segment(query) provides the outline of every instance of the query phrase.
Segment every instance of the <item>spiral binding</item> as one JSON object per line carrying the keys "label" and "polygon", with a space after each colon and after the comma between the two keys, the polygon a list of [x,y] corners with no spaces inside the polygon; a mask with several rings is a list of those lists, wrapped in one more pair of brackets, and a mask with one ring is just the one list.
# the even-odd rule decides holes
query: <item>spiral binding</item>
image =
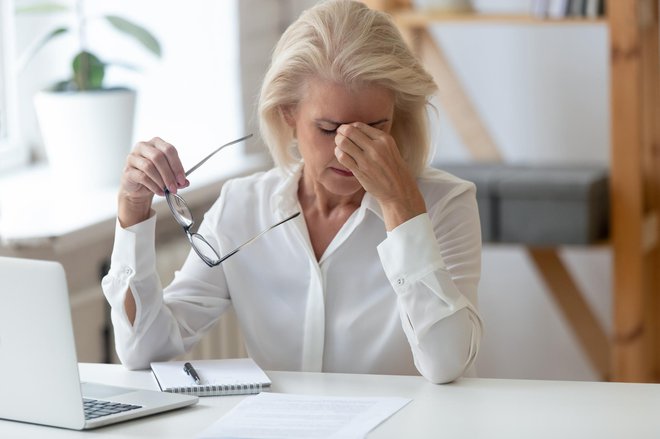
{"label": "spiral binding", "polygon": [[241,395],[246,394],[254,394],[259,393],[264,390],[265,387],[260,383],[243,383],[241,384],[213,385],[190,386],[167,389],[166,392],[203,396]]}

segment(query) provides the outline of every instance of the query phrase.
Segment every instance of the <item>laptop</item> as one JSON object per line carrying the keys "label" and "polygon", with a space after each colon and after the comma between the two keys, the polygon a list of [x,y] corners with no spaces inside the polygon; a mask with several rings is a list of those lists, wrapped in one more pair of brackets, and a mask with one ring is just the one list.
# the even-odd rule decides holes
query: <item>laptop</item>
{"label": "laptop", "polygon": [[78,430],[89,429],[192,405],[199,401],[196,396],[110,386],[80,382],[66,279],[63,267],[57,262],[0,257],[0,418],[5,419]]}

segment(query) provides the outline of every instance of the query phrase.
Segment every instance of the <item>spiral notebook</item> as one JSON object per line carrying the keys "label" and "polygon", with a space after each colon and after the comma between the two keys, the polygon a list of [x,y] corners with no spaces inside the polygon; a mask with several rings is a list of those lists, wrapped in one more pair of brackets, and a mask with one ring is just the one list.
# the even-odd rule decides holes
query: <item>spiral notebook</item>
{"label": "spiral notebook", "polygon": [[271,381],[264,371],[250,358],[241,358],[239,359],[204,360],[190,360],[200,379],[200,385],[196,383],[184,370],[185,361],[151,362],[151,368],[154,376],[161,390],[165,392],[189,394],[200,396],[209,396],[253,394],[270,389]]}

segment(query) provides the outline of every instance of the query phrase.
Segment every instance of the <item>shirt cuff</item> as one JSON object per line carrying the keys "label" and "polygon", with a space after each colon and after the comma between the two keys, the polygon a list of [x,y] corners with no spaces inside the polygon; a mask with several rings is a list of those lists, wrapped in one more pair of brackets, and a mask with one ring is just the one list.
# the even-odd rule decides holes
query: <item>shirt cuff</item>
{"label": "shirt cuff", "polygon": [[[129,322],[124,306],[126,290],[139,279],[147,279],[156,274],[155,239],[156,216],[153,210],[150,218],[142,222],[124,229],[117,219],[115,229],[115,235],[109,275],[105,276],[102,282],[103,291],[112,309],[112,320],[115,327],[115,335],[123,333],[126,338],[133,337],[135,326]],[[138,294],[134,294],[136,306],[136,317],[134,323],[137,324],[141,319],[142,305],[141,298]]]}
{"label": "shirt cuff", "polygon": [[152,209],[150,218],[140,223],[124,228],[120,225],[119,220],[116,221],[115,236],[111,261],[111,267],[116,269],[128,276],[135,274],[137,280],[149,276],[156,270],[155,243],[156,215]]}
{"label": "shirt cuff", "polygon": [[429,273],[441,269],[446,269],[428,213],[423,213],[405,222],[387,233],[387,237],[377,248],[386,275],[397,292],[403,292],[410,285]]}

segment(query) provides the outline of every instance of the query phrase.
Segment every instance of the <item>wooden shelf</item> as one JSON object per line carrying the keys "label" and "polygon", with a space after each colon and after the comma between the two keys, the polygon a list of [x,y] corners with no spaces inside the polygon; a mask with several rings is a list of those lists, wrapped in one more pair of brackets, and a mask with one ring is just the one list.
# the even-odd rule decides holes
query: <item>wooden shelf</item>
{"label": "wooden shelf", "polygon": [[508,25],[555,26],[578,25],[595,25],[606,26],[608,21],[604,18],[593,19],[583,18],[566,18],[562,19],[540,18],[529,15],[521,14],[514,15],[510,14],[503,15],[497,14],[479,14],[467,12],[463,13],[453,13],[430,11],[401,10],[391,14],[397,25],[407,27],[424,27],[430,25],[439,23],[448,24],[479,24]]}

